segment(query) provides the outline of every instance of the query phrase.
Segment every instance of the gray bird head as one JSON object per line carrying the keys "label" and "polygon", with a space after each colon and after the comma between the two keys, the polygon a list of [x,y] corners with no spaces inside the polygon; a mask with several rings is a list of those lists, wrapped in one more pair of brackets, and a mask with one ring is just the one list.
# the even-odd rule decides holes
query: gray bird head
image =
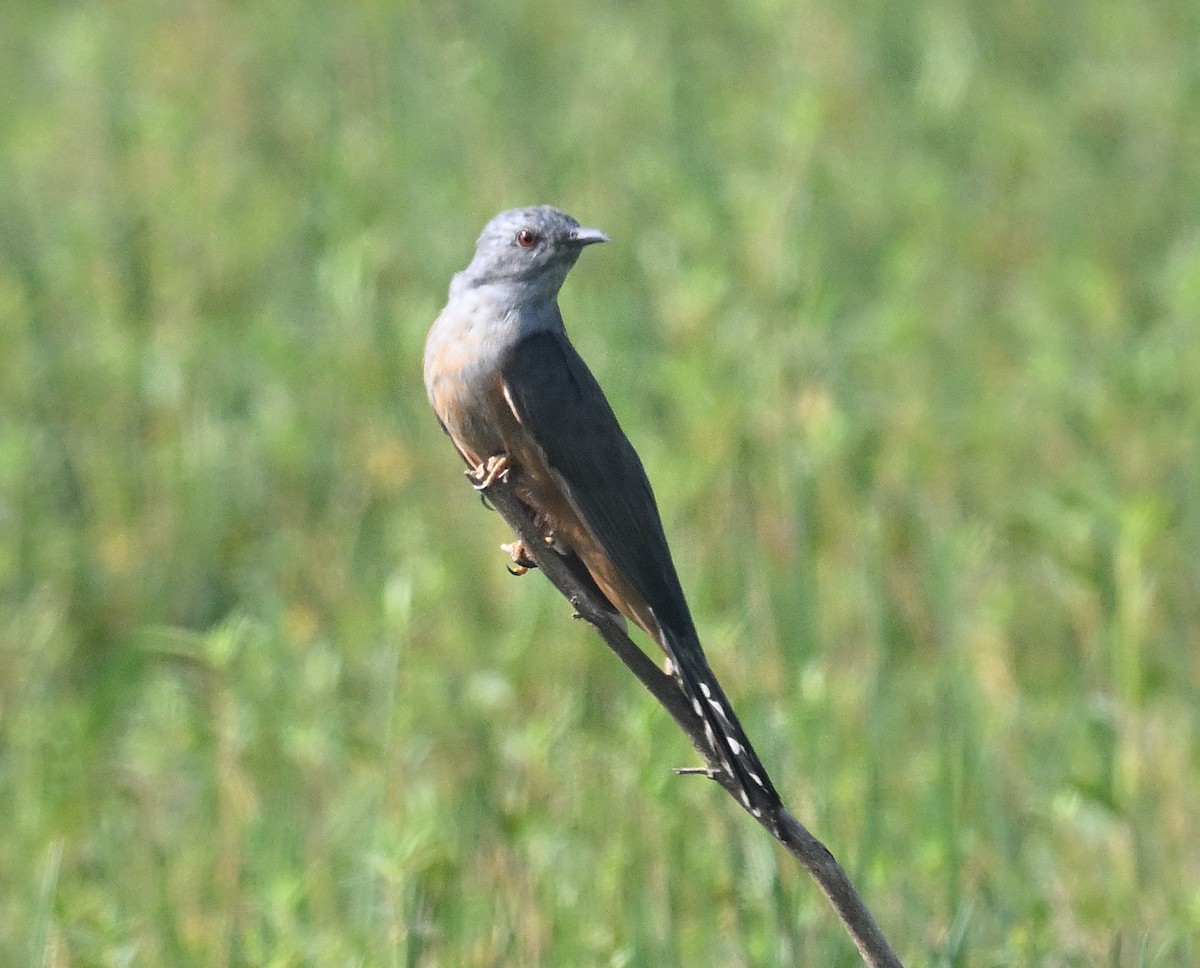
{"label": "gray bird head", "polygon": [[476,252],[470,264],[455,280],[456,285],[474,286],[504,283],[523,284],[530,298],[545,297],[554,298],[583,248],[590,244],[609,241],[609,236],[598,229],[582,228],[576,220],[550,205],[509,210],[494,217],[483,230],[476,244]]}

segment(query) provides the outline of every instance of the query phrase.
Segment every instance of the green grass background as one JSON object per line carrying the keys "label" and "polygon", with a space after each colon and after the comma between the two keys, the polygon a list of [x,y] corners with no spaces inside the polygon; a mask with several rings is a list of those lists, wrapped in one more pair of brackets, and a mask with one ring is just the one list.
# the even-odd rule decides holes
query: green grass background
{"label": "green grass background", "polygon": [[505,529],[473,496],[427,407],[419,373],[424,334],[487,217],[512,205],[552,201],[615,239],[586,253],[561,298],[566,319],[648,465],[709,654],[792,807],[842,860],[909,965],[1196,965],[1200,954],[1200,7],[1190,0],[974,3],[967,0],[605,3],[7,1],[0,25],[0,966],[694,966],[853,965],[857,956],[812,884],[716,786],[669,773],[695,757],[674,727],[539,576],[511,580],[497,548]]}

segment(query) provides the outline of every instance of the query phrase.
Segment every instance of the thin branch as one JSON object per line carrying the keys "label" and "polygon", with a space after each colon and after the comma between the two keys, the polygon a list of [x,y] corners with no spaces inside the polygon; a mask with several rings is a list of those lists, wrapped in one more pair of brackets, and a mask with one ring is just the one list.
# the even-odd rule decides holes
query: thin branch
{"label": "thin branch", "polygon": [[[564,557],[547,546],[526,507],[518,500],[507,483],[497,479],[486,491],[487,499],[522,540],[537,566],[574,607],[578,616],[593,626],[610,648],[663,707],[669,713],[707,763],[706,774],[720,784],[745,810],[735,785],[711,756],[700,720],[692,713],[686,698],[672,677],[663,672],[627,635],[593,585],[584,582]],[[754,818],[805,867],[833,907],[869,968],[902,968],[901,963],[845,873],[829,850],[783,807]]]}

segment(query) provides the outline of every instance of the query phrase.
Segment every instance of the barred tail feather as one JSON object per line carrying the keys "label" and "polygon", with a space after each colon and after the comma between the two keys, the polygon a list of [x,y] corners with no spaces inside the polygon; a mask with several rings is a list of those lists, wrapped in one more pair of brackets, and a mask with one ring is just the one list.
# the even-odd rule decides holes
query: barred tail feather
{"label": "barred tail feather", "polygon": [[694,711],[701,720],[712,757],[737,787],[739,796],[745,808],[757,818],[782,806],[780,798],[707,661],[695,635],[680,637],[664,628],[663,637],[675,676]]}

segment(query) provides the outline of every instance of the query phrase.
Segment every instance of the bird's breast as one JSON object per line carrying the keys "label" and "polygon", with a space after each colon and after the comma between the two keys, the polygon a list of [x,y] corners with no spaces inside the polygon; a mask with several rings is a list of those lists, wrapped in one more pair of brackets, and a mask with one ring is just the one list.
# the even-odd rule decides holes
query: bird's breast
{"label": "bird's breast", "polygon": [[442,424],[468,460],[477,463],[503,448],[494,416],[500,385],[501,363],[512,339],[506,313],[492,301],[472,291],[454,297],[436,320],[427,337],[424,360],[424,379],[429,399]]}

